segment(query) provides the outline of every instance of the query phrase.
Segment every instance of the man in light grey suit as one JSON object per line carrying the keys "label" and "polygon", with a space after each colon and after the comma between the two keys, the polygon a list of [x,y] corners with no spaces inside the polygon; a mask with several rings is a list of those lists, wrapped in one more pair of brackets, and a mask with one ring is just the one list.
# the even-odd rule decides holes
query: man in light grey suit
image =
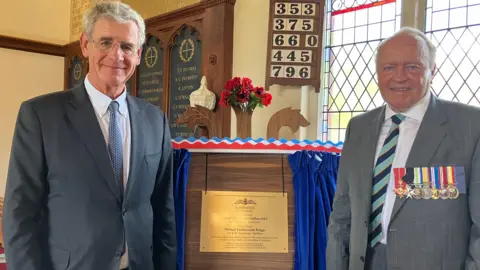
{"label": "man in light grey suit", "polygon": [[393,269],[404,270],[469,270],[480,269],[480,109],[436,98],[429,90],[435,70],[435,48],[421,31],[404,28],[379,46],[377,54],[377,74],[380,91],[387,104],[353,118],[348,125],[340,164],[336,191],[328,231],[327,270]]}
{"label": "man in light grey suit", "polygon": [[80,40],[82,52],[89,61],[89,71],[83,84],[73,89],[40,96],[22,103],[15,129],[7,182],[3,219],[3,228],[6,258],[9,270],[174,270],[176,266],[176,244],[173,193],[172,150],[168,120],[162,112],[147,102],[126,94],[125,83],[132,75],[141,58],[141,49],[145,39],[145,23],[139,14],[126,5],[119,2],[100,2],[91,8],[84,16],[84,31]]}

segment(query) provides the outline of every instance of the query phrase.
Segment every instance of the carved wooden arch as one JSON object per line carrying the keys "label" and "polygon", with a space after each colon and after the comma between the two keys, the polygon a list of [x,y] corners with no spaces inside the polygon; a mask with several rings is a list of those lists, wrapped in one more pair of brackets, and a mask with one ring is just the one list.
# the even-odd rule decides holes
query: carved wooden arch
{"label": "carved wooden arch", "polygon": [[143,46],[147,45],[149,40],[149,39],[154,38],[157,40],[160,45],[161,48],[165,50],[165,43],[164,38],[160,37],[156,32],[146,32],[145,37],[145,41]]}
{"label": "carved wooden arch", "polygon": [[279,132],[282,127],[287,126],[291,128],[292,134],[298,131],[300,127],[308,127],[311,123],[306,120],[304,116],[300,113],[301,109],[292,109],[291,107],[287,107],[275,113],[270,119],[267,126],[267,138],[274,138],[279,139]]}
{"label": "carved wooden arch", "polygon": [[192,23],[185,23],[175,28],[174,29],[168,41],[167,46],[169,49],[175,45],[175,41],[176,39],[181,33],[184,29],[186,30],[190,30],[190,34],[195,32],[199,34],[198,35],[197,41],[202,41],[202,36],[201,25],[202,24],[197,21]]}
{"label": "carved wooden arch", "polygon": [[[147,33],[145,37],[145,41],[142,47],[143,47],[143,50],[145,50],[145,47],[153,45],[153,44],[154,43],[159,44],[159,46],[164,52],[165,54],[165,44],[163,40],[155,34]],[[153,43],[148,42],[152,39],[154,39]],[[144,61],[144,59],[141,59],[141,61]],[[142,55],[144,52],[145,51],[142,51]],[[141,57],[143,58],[143,54]],[[137,68],[138,70],[138,67]]]}

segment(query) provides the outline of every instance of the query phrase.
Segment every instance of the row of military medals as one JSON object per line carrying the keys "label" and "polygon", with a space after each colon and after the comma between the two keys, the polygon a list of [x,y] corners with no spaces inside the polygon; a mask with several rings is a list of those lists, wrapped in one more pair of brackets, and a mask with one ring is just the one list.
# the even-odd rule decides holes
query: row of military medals
{"label": "row of military medals", "polygon": [[455,199],[459,197],[459,191],[456,185],[455,174],[454,176],[453,167],[450,166],[446,167],[420,168],[413,168],[413,172],[414,174],[412,183],[408,184],[403,180],[406,173],[406,168],[394,168],[394,173],[395,187],[394,191],[399,198],[412,198],[416,200],[425,199],[425,200],[434,199],[434,200],[441,199]]}

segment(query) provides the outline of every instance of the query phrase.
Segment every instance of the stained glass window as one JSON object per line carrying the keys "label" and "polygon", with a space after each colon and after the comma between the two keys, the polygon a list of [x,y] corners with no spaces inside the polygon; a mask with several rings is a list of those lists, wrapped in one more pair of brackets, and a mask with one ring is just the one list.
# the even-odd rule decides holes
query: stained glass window
{"label": "stained glass window", "polygon": [[480,88],[480,73],[478,69],[478,64],[480,60],[480,0],[428,0],[426,7],[426,21],[425,30],[426,34],[437,47],[437,71],[432,86],[433,92],[438,96],[447,100],[451,100],[473,105],[480,106],[480,100],[477,94]]}
{"label": "stained glass window", "polygon": [[326,0],[326,24],[324,58],[323,95],[322,140],[336,142],[344,140],[344,134],[348,123],[353,116],[376,107],[383,105],[383,100],[378,89],[375,73],[375,66],[374,53],[378,44],[385,38],[389,37],[400,28],[401,0]]}

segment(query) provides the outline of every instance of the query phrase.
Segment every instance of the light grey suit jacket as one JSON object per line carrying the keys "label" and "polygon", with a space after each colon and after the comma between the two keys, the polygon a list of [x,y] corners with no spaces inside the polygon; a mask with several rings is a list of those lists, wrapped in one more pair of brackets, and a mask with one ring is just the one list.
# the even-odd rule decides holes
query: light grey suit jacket
{"label": "light grey suit jacket", "polygon": [[[461,194],[456,200],[417,200],[396,198],[387,235],[387,257],[388,269],[409,270],[480,270],[480,109],[438,99],[433,96],[415,139],[406,166],[413,167],[450,165],[464,166],[467,194]],[[328,231],[327,258],[327,270],[364,270],[368,239],[368,224],[370,212],[374,162],[376,145],[384,118],[384,106],[352,118],[348,126],[338,174],[337,185]]]}
{"label": "light grey suit jacket", "polygon": [[132,133],[131,168],[122,204],[120,191],[116,184],[105,140],[83,84],[74,89],[45,95],[24,102],[21,106],[14,134],[4,205],[3,228],[8,270],[118,270],[126,239],[128,246],[129,265],[131,270],[176,270],[176,247],[172,165],[172,148],[167,118],[161,111],[147,102],[127,95]]}

